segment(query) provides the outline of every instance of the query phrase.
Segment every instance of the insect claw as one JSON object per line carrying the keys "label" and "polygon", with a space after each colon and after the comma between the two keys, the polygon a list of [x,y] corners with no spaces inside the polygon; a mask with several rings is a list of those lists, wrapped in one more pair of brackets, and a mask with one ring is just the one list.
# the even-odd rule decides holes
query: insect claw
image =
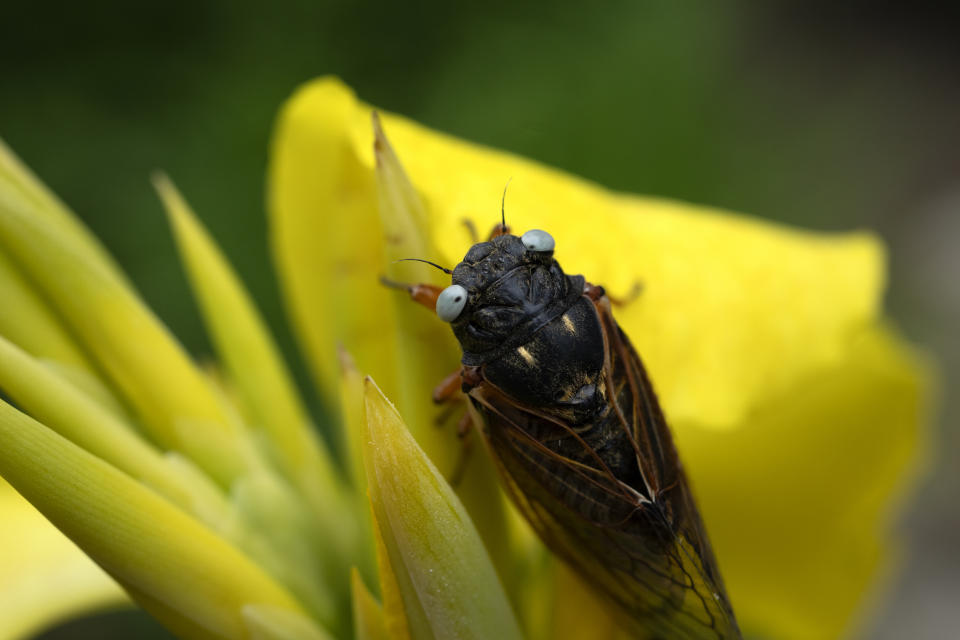
{"label": "insect claw", "polygon": [[391,288],[403,290],[408,292],[408,293],[412,291],[413,285],[412,285],[391,280],[385,276],[381,275],[379,279],[380,283],[385,286]]}
{"label": "insect claw", "polygon": [[643,291],[643,285],[639,280],[635,280],[629,292],[623,296],[611,296],[608,292],[607,296],[613,306],[622,307],[628,305],[637,299]]}

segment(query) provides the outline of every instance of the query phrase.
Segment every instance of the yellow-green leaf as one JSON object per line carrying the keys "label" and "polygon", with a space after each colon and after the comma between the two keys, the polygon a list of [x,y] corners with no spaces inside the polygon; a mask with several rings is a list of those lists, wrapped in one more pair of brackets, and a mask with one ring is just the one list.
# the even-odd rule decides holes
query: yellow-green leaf
{"label": "yellow-green leaf", "polygon": [[124,277],[103,254],[103,250],[68,212],[42,204],[28,184],[30,176],[7,172],[0,183],[0,248],[42,293],[80,341],[138,415],[147,430],[160,446],[184,450],[224,485],[246,469],[257,466],[258,458],[239,427],[231,422],[205,379],[167,330],[135,294]]}
{"label": "yellow-green leaf", "polygon": [[367,484],[363,464],[364,406],[364,385],[362,376],[349,353],[341,347],[339,353],[340,369],[339,402],[341,409],[340,431],[339,437],[346,452],[346,466],[357,493],[361,498],[363,510],[367,507],[366,488]]}
{"label": "yellow-green leaf", "polygon": [[293,597],[238,550],[187,515],[112,466],[81,449],[5,403],[0,403],[0,474],[114,578],[147,610],[184,638],[246,638],[243,608],[250,604],[272,606],[302,614],[303,610]]}
{"label": "yellow-green leaf", "polygon": [[251,605],[243,607],[243,614],[249,630],[251,640],[333,640],[332,636],[312,622],[309,618],[288,609],[265,605]]}
{"label": "yellow-green leaf", "polygon": [[216,245],[172,183],[163,175],[155,177],[155,185],[164,204],[195,295],[218,352],[239,392],[243,408],[248,412],[248,423],[265,433],[278,457],[278,467],[312,502],[329,519],[340,506],[340,479],[325,447],[319,440],[291,377],[267,328],[249,295]]}
{"label": "yellow-green leaf", "polygon": [[214,525],[223,519],[227,505],[224,497],[206,477],[198,473],[184,473],[181,465],[171,466],[170,460],[114,415],[52,371],[0,336],[0,388],[33,416],[77,445],[151,487],[192,514],[205,517],[208,523]]}
{"label": "yellow-green leaf", "polygon": [[344,622],[339,617],[347,608],[348,591],[345,579],[349,559],[343,550],[335,547],[336,539],[330,540],[330,533],[350,519],[351,513],[333,514],[337,520],[319,523],[280,476],[268,471],[245,475],[235,482],[231,494],[233,504],[240,518],[235,535],[241,540],[240,545],[265,569],[289,589],[313,616],[333,631],[342,631],[337,625]]}
{"label": "yellow-green leaf", "polygon": [[0,334],[36,356],[55,360],[68,365],[90,369],[89,360],[64,329],[60,322],[7,256],[0,251],[0,291],[3,291],[4,304],[0,310]]}
{"label": "yellow-green leaf", "polygon": [[353,608],[354,636],[356,640],[389,640],[387,633],[383,609],[380,604],[368,590],[358,570],[354,568],[351,573],[351,584]]}
{"label": "yellow-green leaf", "polygon": [[98,270],[127,283],[125,276],[97,239],[51,191],[21,162],[4,142],[0,139],[0,202],[23,202],[36,218],[37,223],[56,229],[58,234],[71,246],[77,257]]}
{"label": "yellow-green leaf", "polygon": [[374,513],[398,583],[412,637],[416,640],[431,638],[521,638],[520,630],[485,548],[469,517],[452,490],[411,436],[394,408],[368,377],[366,399],[368,439],[365,461]]}
{"label": "yellow-green leaf", "polygon": [[[389,553],[378,523],[372,498],[369,503],[379,576],[379,581],[383,602],[384,623],[388,636],[393,640],[410,640],[411,634],[398,577],[392,565]],[[418,616],[417,623],[422,625],[422,617]]]}

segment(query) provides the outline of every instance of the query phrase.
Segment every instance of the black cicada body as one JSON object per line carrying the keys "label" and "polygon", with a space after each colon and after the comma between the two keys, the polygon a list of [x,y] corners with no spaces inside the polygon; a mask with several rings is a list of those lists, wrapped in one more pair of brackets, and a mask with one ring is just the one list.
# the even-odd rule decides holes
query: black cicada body
{"label": "black cicada body", "polygon": [[638,355],[612,316],[610,302],[601,287],[588,284],[582,276],[566,275],[553,257],[554,242],[548,233],[534,229],[519,237],[504,232],[473,246],[452,272],[452,286],[435,292],[437,314],[450,324],[463,350],[461,384],[511,496],[547,546],[624,614],[625,626],[638,638],[677,639],[735,639],[741,637],[703,526],[654,391]]}

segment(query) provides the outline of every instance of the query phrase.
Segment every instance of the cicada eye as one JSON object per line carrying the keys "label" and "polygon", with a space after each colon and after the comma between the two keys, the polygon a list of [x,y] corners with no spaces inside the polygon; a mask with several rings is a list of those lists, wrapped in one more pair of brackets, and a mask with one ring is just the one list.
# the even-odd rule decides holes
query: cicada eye
{"label": "cicada eye", "polygon": [[452,322],[458,318],[466,304],[468,295],[467,289],[460,285],[454,284],[443,290],[438,296],[436,304],[436,312],[440,319],[446,322]]}
{"label": "cicada eye", "polygon": [[555,246],[555,242],[552,236],[548,233],[542,230],[537,229],[533,229],[524,233],[521,237],[521,241],[526,249],[538,252],[550,252],[554,250]]}

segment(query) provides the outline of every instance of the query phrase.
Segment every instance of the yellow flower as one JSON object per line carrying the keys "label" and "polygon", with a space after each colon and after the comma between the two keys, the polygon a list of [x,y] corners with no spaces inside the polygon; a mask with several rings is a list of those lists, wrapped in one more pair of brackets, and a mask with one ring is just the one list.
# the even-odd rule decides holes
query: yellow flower
{"label": "yellow flower", "polygon": [[[836,637],[852,628],[876,579],[888,566],[891,506],[915,471],[927,378],[923,364],[882,320],[883,258],[880,243],[869,234],[823,235],[791,230],[689,205],[618,194],[516,157],[452,139],[395,116],[383,116],[383,126],[392,143],[373,149],[369,109],[335,79],[306,85],[284,108],[275,138],[270,175],[271,242],[294,326],[328,407],[339,407],[345,463],[338,468],[314,430],[261,319],[221,254],[168,180],[156,180],[222,366],[214,372],[199,369],[142,302],[94,238],[6,150],[0,157],[0,290],[11,303],[0,315],[0,387],[17,405],[0,404],[0,473],[150,613],[184,638],[323,638],[403,638],[494,637],[616,638],[611,619],[577,580],[555,565],[500,496],[489,461],[474,451],[455,493],[446,482],[462,453],[452,425],[439,428],[429,389],[458,364],[458,350],[447,326],[377,281],[380,275],[441,284],[442,275],[418,263],[392,263],[397,258],[422,256],[453,267],[470,245],[464,219],[485,230],[498,221],[500,192],[511,177],[506,219],[515,229],[549,228],[564,268],[622,294],[642,280],[643,295],[616,314],[650,369],[702,509],[740,624],[748,635],[782,638]],[[24,637],[48,621],[120,599],[111,582],[48,531],[51,556],[23,552],[37,520],[27,513],[23,527],[0,532],[0,613],[15,594],[21,605],[0,616],[0,637]],[[0,495],[0,509],[28,513],[8,489]],[[73,581],[48,592],[35,586],[69,573]]]}

